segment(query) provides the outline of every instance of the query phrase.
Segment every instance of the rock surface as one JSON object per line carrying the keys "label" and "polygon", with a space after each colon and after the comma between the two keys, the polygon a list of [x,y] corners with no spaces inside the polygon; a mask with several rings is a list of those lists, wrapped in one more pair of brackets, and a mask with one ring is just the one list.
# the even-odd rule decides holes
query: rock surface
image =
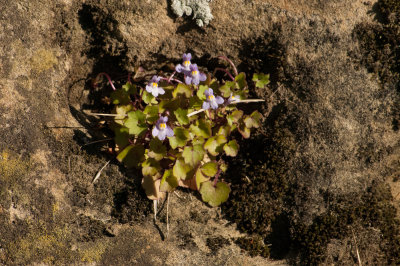
{"label": "rock surface", "polygon": [[[170,1],[92,0],[27,1],[19,0],[0,4],[0,154],[0,264],[53,264],[90,263],[112,265],[261,265],[295,263],[358,263],[357,251],[363,264],[397,263],[400,239],[396,208],[399,204],[399,133],[393,124],[398,118],[399,103],[398,84],[381,81],[364,62],[363,44],[355,33],[356,28],[381,25],[375,11],[378,1],[316,0],[250,0],[212,1],[210,5],[214,18],[207,27],[199,28],[189,19],[175,17],[168,6]],[[214,58],[222,54],[232,59],[241,71],[271,73],[271,84],[266,90],[253,90],[251,94],[266,100],[267,104],[258,106],[265,116],[264,126],[252,138],[241,143],[241,157],[230,162],[231,170],[232,198],[223,208],[210,209],[184,189],[172,195],[170,205],[170,231],[167,239],[164,209],[156,226],[152,224],[151,206],[141,189],[138,173],[124,168],[106,151],[111,142],[89,143],[111,137],[99,118],[86,113],[104,110],[105,105],[99,100],[111,92],[106,82],[94,89],[92,79],[105,71],[119,84],[126,81],[127,73],[139,65],[148,70],[168,70],[170,63],[179,63],[182,53],[191,51],[198,65],[210,71],[224,63]],[[259,239],[261,249],[270,251],[271,258],[253,257],[240,249],[241,238]],[[93,185],[93,177],[108,160],[112,161]]]}

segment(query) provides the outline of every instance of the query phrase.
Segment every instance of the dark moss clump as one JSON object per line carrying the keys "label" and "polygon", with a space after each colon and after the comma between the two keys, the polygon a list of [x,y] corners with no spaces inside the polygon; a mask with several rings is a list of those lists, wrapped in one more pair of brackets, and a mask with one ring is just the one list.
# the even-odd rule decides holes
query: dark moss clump
{"label": "dark moss clump", "polygon": [[400,22],[400,2],[397,0],[379,0],[376,4],[376,9],[379,16],[382,22],[386,24],[392,23],[396,23]]}
{"label": "dark moss clump", "polygon": [[259,255],[265,257],[269,257],[270,253],[268,246],[264,244],[264,241],[258,236],[254,236],[256,237],[243,237],[236,239],[235,243],[243,249],[247,251],[250,256],[257,256]]}
{"label": "dark moss clump", "polygon": [[[294,150],[293,134],[287,128],[295,127],[296,121],[294,115],[287,116],[287,107],[280,105],[275,108],[270,117],[274,121],[266,121],[265,125],[274,125],[267,130],[272,132],[270,136],[266,137],[261,134],[253,137],[248,141],[243,141],[241,145],[241,150],[237,158],[230,163],[227,175],[230,179],[232,191],[228,202],[223,206],[223,210],[227,218],[235,222],[241,231],[251,234],[260,235],[263,241],[270,237],[270,228],[271,224],[282,212],[290,183],[288,173],[288,162],[284,158],[290,158]],[[242,247],[247,243],[251,244],[246,250],[251,250],[252,242],[242,242]],[[262,249],[262,254],[268,254]]]}
{"label": "dark moss clump", "polygon": [[216,236],[218,237],[213,237],[207,238],[206,243],[207,247],[213,252],[216,252],[223,247],[230,244],[230,242],[229,240],[224,238],[221,236]]}
{"label": "dark moss clump", "polygon": [[[326,258],[326,252],[327,244],[333,239],[338,239],[351,238],[354,233],[353,228],[359,228],[358,232],[371,227],[380,231],[382,235],[380,243],[381,249],[385,253],[387,261],[379,261],[383,264],[396,265],[400,264],[400,239],[399,222],[396,218],[396,209],[391,203],[392,197],[389,188],[382,183],[374,182],[358,203],[351,201],[351,196],[340,199],[325,213],[315,218],[313,222],[309,227],[301,224],[293,226],[295,234],[293,244],[300,252],[301,265],[316,265],[324,262]],[[362,250],[365,257],[370,252],[374,253],[374,250]],[[370,257],[374,257],[373,253]]]}

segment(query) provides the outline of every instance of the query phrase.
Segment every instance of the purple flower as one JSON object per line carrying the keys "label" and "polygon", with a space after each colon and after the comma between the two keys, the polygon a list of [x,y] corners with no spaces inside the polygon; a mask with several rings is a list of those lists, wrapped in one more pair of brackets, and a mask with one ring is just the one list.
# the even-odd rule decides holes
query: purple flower
{"label": "purple flower", "polygon": [[153,137],[157,137],[162,141],[164,140],[166,136],[171,137],[175,134],[174,133],[172,129],[166,124],[168,120],[168,117],[165,117],[161,116],[156,123],[155,127],[153,128],[152,133]]}
{"label": "purple flower", "polygon": [[207,77],[206,76],[204,73],[200,73],[198,69],[197,64],[191,64],[190,67],[190,71],[185,71],[185,82],[188,86],[189,85],[193,83],[194,85],[198,85],[200,81],[205,81]]}
{"label": "purple flower", "polygon": [[233,95],[232,92],[230,96],[227,100],[227,104],[231,104],[231,103],[240,101],[240,96],[238,95]]}
{"label": "purple flower", "polygon": [[161,79],[161,77],[159,77],[155,75],[155,77],[154,75],[147,86],[146,84],[146,91],[150,93],[155,97],[157,97],[159,94],[162,95],[165,93],[164,89],[160,87],[158,87],[158,84]]}
{"label": "purple flower", "polygon": [[213,90],[210,88],[205,91],[206,99],[207,100],[203,102],[202,109],[208,110],[211,106],[212,109],[217,109],[219,104],[222,104],[224,101],[224,99],[220,96],[215,97],[213,94]]}
{"label": "purple flower", "polygon": [[186,53],[188,54],[183,54],[183,63],[182,65],[180,64],[177,65],[176,68],[175,68],[178,73],[184,72],[188,72],[190,71],[191,59],[191,53]]}

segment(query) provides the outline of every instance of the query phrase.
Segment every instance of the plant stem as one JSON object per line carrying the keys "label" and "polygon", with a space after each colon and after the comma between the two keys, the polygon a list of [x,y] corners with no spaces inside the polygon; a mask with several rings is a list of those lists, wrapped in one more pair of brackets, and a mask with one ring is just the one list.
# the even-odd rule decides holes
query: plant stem
{"label": "plant stem", "polygon": [[[231,102],[230,104],[246,103],[255,102],[263,102],[266,100],[260,99],[249,99],[247,100],[240,100]],[[199,110],[198,110],[188,114],[187,116],[189,117],[205,111],[205,109],[201,109]]]}
{"label": "plant stem", "polygon": [[219,71],[217,70],[225,72],[231,79],[233,81],[235,80],[233,76],[232,76],[230,72],[225,69],[221,68],[215,68],[214,73],[213,71],[213,76],[215,76],[216,71]]}
{"label": "plant stem", "polygon": [[238,74],[238,72],[234,64],[230,59],[225,56],[219,56],[218,58],[222,59],[228,62],[229,62],[232,67],[234,71],[235,76],[239,75]]}
{"label": "plant stem", "polygon": [[110,84],[114,91],[116,90],[116,89],[111,79],[111,78],[107,73],[104,72],[100,73],[99,73],[96,78],[97,81],[97,78],[103,75],[106,76],[106,77],[108,80]]}

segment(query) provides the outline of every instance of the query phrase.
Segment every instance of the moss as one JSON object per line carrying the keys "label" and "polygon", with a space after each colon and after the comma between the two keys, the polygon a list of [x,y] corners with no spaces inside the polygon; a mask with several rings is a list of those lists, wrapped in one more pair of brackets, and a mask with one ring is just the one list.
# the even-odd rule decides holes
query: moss
{"label": "moss", "polygon": [[91,242],[84,245],[79,249],[80,256],[82,262],[91,263],[96,263],[101,261],[102,257],[106,250],[108,246],[108,242],[103,240],[99,242]]}
{"label": "moss", "polygon": [[[251,234],[259,235],[263,241],[268,241],[271,231],[270,227],[272,223],[282,212],[290,183],[286,159],[291,157],[295,147],[293,134],[287,129],[295,125],[297,119],[292,115],[287,115],[287,109],[283,104],[274,109],[270,119],[275,121],[266,121],[266,128],[272,132],[268,139],[262,134],[252,137],[250,141],[246,141],[241,144],[241,150],[237,158],[233,159],[229,164],[227,175],[232,183],[231,187],[232,191],[230,196],[230,200],[223,206],[223,210],[227,218],[235,222],[241,231]],[[252,250],[252,246],[251,242],[242,241],[242,246],[247,250]],[[273,124],[272,128],[267,127],[268,124]],[[267,254],[262,248],[262,254]],[[289,251],[287,247],[283,253]],[[245,247],[247,242],[250,246]]]}
{"label": "moss", "polygon": [[207,247],[214,253],[219,252],[217,251],[225,246],[230,244],[230,242],[229,240],[224,238],[221,236],[216,236],[218,237],[213,237],[207,238],[206,243]]}
{"label": "moss", "polygon": [[[294,245],[301,251],[301,264],[308,265],[315,265],[323,263],[326,257],[327,244],[333,239],[341,239],[352,236],[351,228],[359,226],[362,228],[368,228],[372,227],[381,232],[382,236],[380,244],[381,248],[386,255],[386,261],[381,261],[382,264],[397,265],[400,263],[400,239],[399,222],[396,218],[396,211],[391,202],[392,198],[389,188],[383,183],[374,182],[372,185],[362,197],[360,203],[356,204],[351,200],[351,196],[344,198],[338,199],[336,204],[332,205],[332,208],[322,215],[316,217],[310,226],[306,226],[302,224],[293,225],[295,234],[294,238]],[[367,257],[366,253],[374,251],[362,250],[363,254]]]}
{"label": "moss", "polygon": [[257,236],[253,237],[243,237],[236,239],[235,243],[241,247],[243,249],[247,251],[250,256],[257,256],[259,255],[265,257],[269,257],[270,253],[269,247],[265,245],[261,237]]}
{"label": "moss", "polygon": [[27,221],[27,234],[23,234],[12,242],[5,246],[8,259],[8,263],[19,264],[30,264],[36,262],[41,262],[46,264],[63,263],[72,262],[76,256],[76,252],[72,251],[70,245],[71,237],[69,228],[66,226],[56,226],[52,228],[47,226],[42,222],[35,222]]}
{"label": "moss", "polygon": [[58,60],[52,51],[43,49],[39,49],[30,59],[31,69],[37,73],[40,73],[47,70],[51,68],[58,63]]}

